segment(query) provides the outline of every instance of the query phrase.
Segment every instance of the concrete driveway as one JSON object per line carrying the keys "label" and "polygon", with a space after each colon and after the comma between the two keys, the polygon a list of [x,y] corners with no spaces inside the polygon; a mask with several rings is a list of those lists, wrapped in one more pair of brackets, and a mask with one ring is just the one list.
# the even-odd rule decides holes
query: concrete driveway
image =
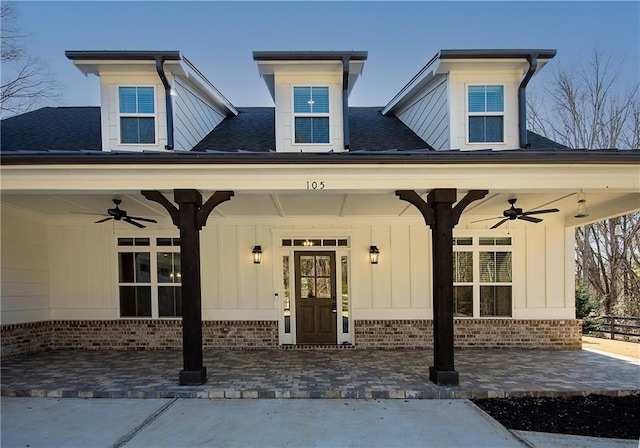
{"label": "concrete driveway", "polygon": [[522,443],[512,434],[467,400],[229,400],[149,399],[128,400],[118,399],[66,399],[2,397],[2,447],[49,447],[199,447],[493,447],[523,447]]}

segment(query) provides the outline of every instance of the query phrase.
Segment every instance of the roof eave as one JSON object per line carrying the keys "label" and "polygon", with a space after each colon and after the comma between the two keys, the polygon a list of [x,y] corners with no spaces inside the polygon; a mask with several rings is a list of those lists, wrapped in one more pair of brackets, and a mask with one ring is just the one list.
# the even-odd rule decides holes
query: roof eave
{"label": "roof eave", "polygon": [[139,51],[105,50],[92,51],[78,50],[72,50],[68,51],[65,51],[65,56],[69,59],[74,61],[79,60],[136,60],[150,60],[152,61],[159,57],[165,60],[181,60],[182,57],[179,51]]}
{"label": "roof eave", "polygon": [[25,165],[85,165],[108,164],[118,165],[127,164],[137,165],[170,164],[182,165],[187,164],[214,164],[218,165],[241,164],[335,164],[339,165],[350,164],[360,165],[383,164],[514,164],[600,164],[604,165],[621,164],[629,164],[640,165],[640,150],[515,150],[513,151],[476,151],[472,152],[456,151],[439,152],[431,151],[405,151],[376,153],[369,151],[342,153],[248,153],[219,152],[213,153],[201,152],[169,153],[165,152],[125,153],[100,152],[90,153],[49,154],[25,152],[15,153],[3,152],[2,157],[2,166]]}
{"label": "roof eave", "polygon": [[253,59],[256,61],[311,61],[334,60],[340,61],[345,57],[352,61],[366,61],[368,56],[368,51],[253,51]]}

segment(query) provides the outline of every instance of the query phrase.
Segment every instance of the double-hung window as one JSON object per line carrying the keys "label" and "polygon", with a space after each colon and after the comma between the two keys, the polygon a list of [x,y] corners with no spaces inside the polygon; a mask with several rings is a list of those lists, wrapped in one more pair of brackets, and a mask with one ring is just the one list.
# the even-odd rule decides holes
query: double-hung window
{"label": "double-hung window", "polygon": [[329,130],[330,126],[329,105],[329,87],[294,87],[293,92],[294,103],[293,107],[294,113],[294,132],[296,144],[326,144],[330,143],[330,139]]}
{"label": "double-hung window", "polygon": [[120,144],[155,144],[155,100],[154,87],[120,86],[119,92]]}
{"label": "double-hung window", "polygon": [[178,238],[118,238],[119,295],[120,311],[120,317],[180,317],[182,304],[181,297],[181,270],[179,246],[180,242]]}
{"label": "double-hung window", "polygon": [[487,142],[496,143],[500,143],[504,142],[504,86],[500,85],[474,85],[468,87],[467,103],[468,123],[468,139],[469,143],[483,143]]}
{"label": "double-hung window", "polygon": [[454,316],[459,317],[512,317],[512,291],[513,287],[512,268],[512,242],[510,237],[466,237],[464,238],[454,238],[454,255],[453,259],[454,279]]}

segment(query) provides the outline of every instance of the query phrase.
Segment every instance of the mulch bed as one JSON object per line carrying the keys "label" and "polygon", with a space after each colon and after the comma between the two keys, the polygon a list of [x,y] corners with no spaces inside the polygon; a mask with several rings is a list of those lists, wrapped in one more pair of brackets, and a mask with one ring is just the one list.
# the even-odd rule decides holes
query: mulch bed
{"label": "mulch bed", "polygon": [[480,399],[472,401],[508,429],[609,438],[626,439],[640,439],[640,395],[620,397],[614,397],[599,395],[591,395],[586,397],[546,398],[526,398]]}

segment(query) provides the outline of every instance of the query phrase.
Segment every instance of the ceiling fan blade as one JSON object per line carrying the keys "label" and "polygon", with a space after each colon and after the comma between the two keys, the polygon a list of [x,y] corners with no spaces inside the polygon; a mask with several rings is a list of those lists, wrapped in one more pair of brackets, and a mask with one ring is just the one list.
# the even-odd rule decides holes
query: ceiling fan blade
{"label": "ceiling fan blade", "polygon": [[500,221],[490,228],[490,229],[494,229],[500,226],[509,220],[509,218],[506,218]]}
{"label": "ceiling fan blade", "polygon": [[517,219],[519,219],[531,222],[536,223],[542,222],[543,220],[538,218],[527,216],[521,216]]}
{"label": "ceiling fan blade", "polygon": [[75,212],[71,211],[70,214],[78,214],[85,215],[102,216],[109,216],[111,215],[99,213],[78,212]]}
{"label": "ceiling fan blade", "polygon": [[553,208],[555,209],[536,210],[530,211],[523,213],[523,216],[527,216],[530,215],[535,214],[552,213],[559,212],[559,209],[557,209]]}
{"label": "ceiling fan blade", "polygon": [[128,216],[129,219],[132,219],[146,222],[157,223],[157,221],[153,219],[138,217],[132,216]]}
{"label": "ceiling fan blade", "polygon": [[128,217],[125,217],[121,219],[126,222],[139,228],[144,228],[147,227],[143,225],[133,221]]}
{"label": "ceiling fan blade", "polygon": [[501,216],[497,216],[499,217],[495,217],[483,219],[479,220],[471,221],[471,223],[475,223],[480,222],[492,220],[504,218]]}
{"label": "ceiling fan blade", "polygon": [[105,218],[97,221],[94,223],[102,223],[108,221],[112,219],[112,217],[107,217],[109,218]]}

